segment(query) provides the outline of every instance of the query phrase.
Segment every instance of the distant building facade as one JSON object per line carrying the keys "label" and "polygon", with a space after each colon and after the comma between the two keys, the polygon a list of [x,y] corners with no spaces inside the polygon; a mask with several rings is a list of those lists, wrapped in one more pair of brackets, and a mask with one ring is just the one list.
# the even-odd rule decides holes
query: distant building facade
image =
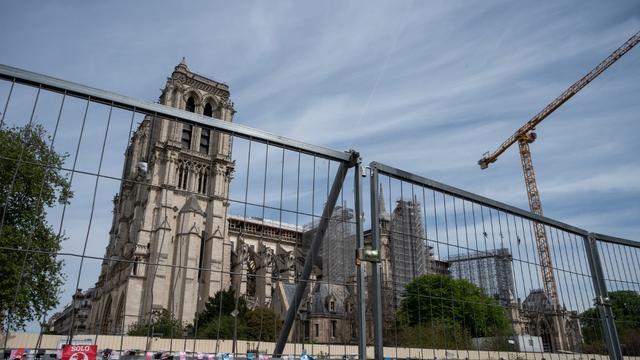
{"label": "distant building facade", "polygon": [[95,291],[94,287],[83,291],[79,288],[72,297],[71,303],[67,304],[62,311],[58,312],[51,316],[46,325],[48,332],[61,335],[68,335],[73,325],[73,334],[85,334],[89,333],[90,327],[90,317],[94,299]]}
{"label": "distant building facade", "polygon": [[[309,287],[303,297],[297,318],[289,337],[289,341],[307,343],[339,344],[356,343],[358,330],[356,319],[357,296],[356,292],[355,279],[346,285],[325,283],[317,280],[315,276],[311,276]],[[296,285],[292,283],[281,283],[276,289],[274,308],[284,317],[295,292]]]}
{"label": "distant building facade", "polygon": [[545,352],[581,352],[583,340],[578,312],[574,311],[568,311],[566,308],[558,306],[552,304],[547,294],[541,289],[536,289],[531,291],[522,303],[520,309],[521,316],[525,323],[525,332],[528,334],[541,337]]}

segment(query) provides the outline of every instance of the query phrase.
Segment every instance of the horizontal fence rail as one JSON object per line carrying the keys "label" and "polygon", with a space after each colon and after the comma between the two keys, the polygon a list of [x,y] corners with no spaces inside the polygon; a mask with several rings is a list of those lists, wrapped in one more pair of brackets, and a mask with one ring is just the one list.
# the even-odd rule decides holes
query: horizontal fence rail
{"label": "horizontal fence rail", "polygon": [[197,114],[187,112],[171,107],[147,101],[135,99],[111,92],[98,89],[13,67],[0,64],[0,78],[20,84],[29,85],[50,91],[106,105],[155,116],[179,119],[181,121],[211,127],[226,133],[230,133],[247,138],[253,138],[257,141],[266,142],[310,154],[316,154],[337,161],[350,161],[350,154],[306,143],[276,135],[240,124],[227,122],[214,118],[207,118]]}
{"label": "horizontal fence rail", "polygon": [[[501,202],[488,198],[460,189],[417,175],[386,165],[375,162],[371,162],[370,167],[392,177],[427,188],[435,190],[445,194],[493,208],[497,210],[550,226],[561,228],[578,235],[586,236],[588,231],[558,221],[547,217],[541,216]],[[622,240],[633,242],[631,240]]]}

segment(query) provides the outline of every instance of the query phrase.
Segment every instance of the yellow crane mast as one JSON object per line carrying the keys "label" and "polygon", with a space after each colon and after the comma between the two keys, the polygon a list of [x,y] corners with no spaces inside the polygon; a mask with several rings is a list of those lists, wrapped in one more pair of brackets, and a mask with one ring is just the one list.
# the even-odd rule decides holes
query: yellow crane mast
{"label": "yellow crane mast", "polygon": [[[536,138],[535,127],[553,112],[593,80],[637,44],[640,40],[640,32],[638,32],[582,78],[572,85],[501,144],[499,148],[492,153],[487,153],[478,162],[481,169],[485,169],[492,163],[496,161],[498,157],[517,141],[518,142],[530,210],[537,215],[543,215],[539,192],[536,182],[529,144],[534,142]],[[536,244],[540,260],[541,269],[544,285],[544,289],[553,305],[559,305],[558,292],[553,270],[553,265],[544,225],[534,221],[534,229]]]}

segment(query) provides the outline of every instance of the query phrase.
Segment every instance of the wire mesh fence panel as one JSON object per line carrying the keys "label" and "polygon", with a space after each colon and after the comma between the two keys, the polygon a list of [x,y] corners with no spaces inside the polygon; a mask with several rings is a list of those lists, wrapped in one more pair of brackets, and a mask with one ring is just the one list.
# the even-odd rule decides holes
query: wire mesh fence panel
{"label": "wire mesh fence panel", "polygon": [[[604,236],[602,240],[598,239],[597,244],[605,284],[608,291],[608,299],[603,299],[604,304],[611,309],[621,352],[626,357],[640,356],[640,244],[618,243]],[[600,325],[594,322],[585,323],[585,336],[590,336],[595,327]],[[590,310],[594,319],[600,320],[601,316],[596,310]]]}
{"label": "wire mesh fence panel", "polygon": [[154,357],[271,354],[278,357],[306,353],[325,358],[494,358],[563,359],[638,356],[639,243],[595,234],[380,164],[371,164],[371,230],[363,234],[360,155],[309,145],[236,124],[228,85],[195,74],[180,63],[168,79],[157,105],[0,65],[0,320],[4,358],[15,358],[23,348],[55,353],[63,344],[97,344],[100,350],[112,349],[117,356]]}
{"label": "wire mesh fence panel", "polygon": [[[0,320],[3,327],[3,350],[22,348],[56,350],[63,344],[92,343],[121,355],[196,353],[270,354],[274,352],[279,334],[287,344],[278,354],[299,355],[304,352],[331,357],[358,356],[357,282],[355,257],[357,220],[355,211],[358,153],[328,150],[233,124],[234,108],[227,85],[190,72],[183,63],[174,69],[156,105],[3,66],[0,84],[1,120],[0,132],[1,186],[0,260],[2,264]],[[282,331],[288,312],[292,317],[290,332]]]}
{"label": "wire mesh fence panel", "polygon": [[428,358],[575,358],[576,354],[587,354],[594,357],[608,357],[605,339],[593,310],[595,293],[586,247],[587,235],[585,231],[383,165],[373,162],[372,192],[377,208],[372,221],[377,227],[381,256],[380,265],[382,316],[385,356]]}

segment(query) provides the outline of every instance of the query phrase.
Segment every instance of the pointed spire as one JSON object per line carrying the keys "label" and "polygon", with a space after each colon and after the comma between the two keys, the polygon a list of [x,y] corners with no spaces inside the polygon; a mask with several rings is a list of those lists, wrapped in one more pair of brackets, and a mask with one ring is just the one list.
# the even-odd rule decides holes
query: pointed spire
{"label": "pointed spire", "polygon": [[184,57],[183,56],[180,62],[175,68],[176,70],[181,69],[187,70],[188,72],[188,67],[186,63],[186,58]]}
{"label": "pointed spire", "polygon": [[387,220],[389,219],[389,215],[386,211],[386,207],[384,199],[383,188],[382,184],[380,184],[380,188],[378,196],[378,205],[379,217],[382,219]]}

